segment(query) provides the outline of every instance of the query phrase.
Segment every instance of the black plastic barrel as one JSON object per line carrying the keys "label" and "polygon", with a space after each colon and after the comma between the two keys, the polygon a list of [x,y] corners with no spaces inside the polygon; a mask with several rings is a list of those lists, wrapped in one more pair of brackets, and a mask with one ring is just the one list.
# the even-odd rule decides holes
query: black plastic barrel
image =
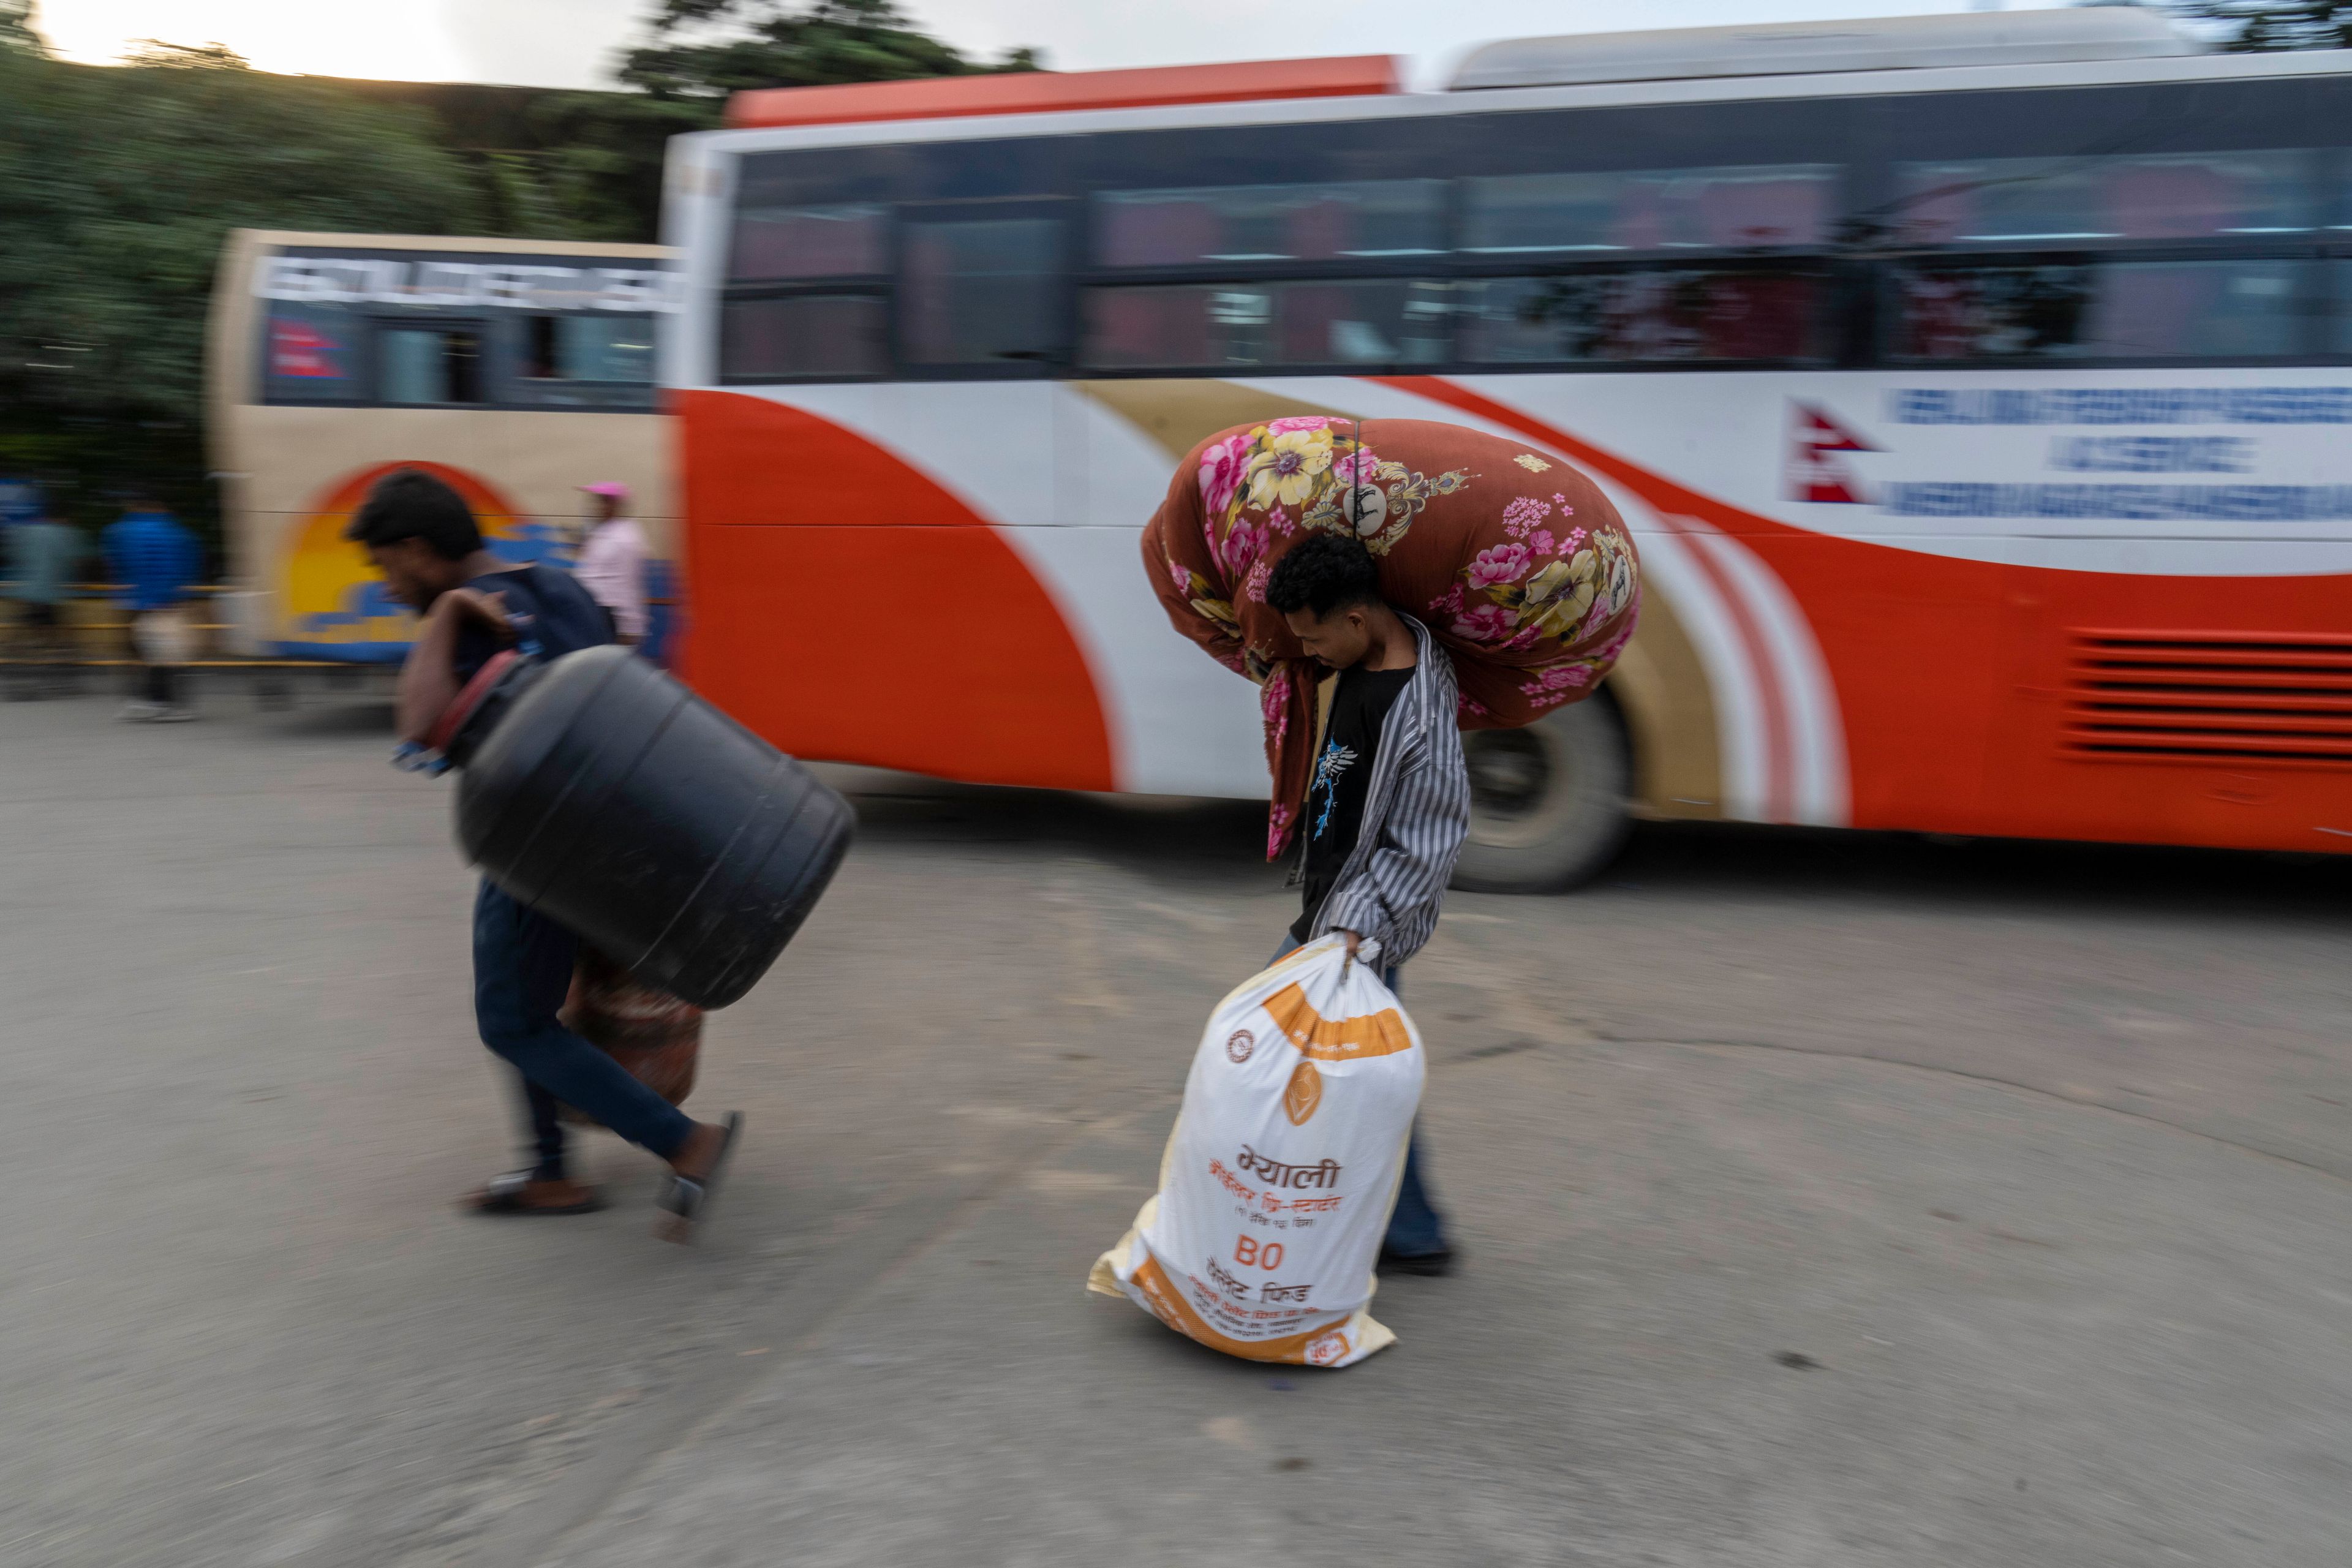
{"label": "black plastic barrel", "polygon": [[825,889],[851,840],[855,816],[841,795],[646,660],[614,646],[570,653],[544,667],[521,667],[485,734],[469,722],[457,803],[457,835],[464,849],[501,889],[571,930],[646,983],[708,1009],[740,999],[769,968]]}

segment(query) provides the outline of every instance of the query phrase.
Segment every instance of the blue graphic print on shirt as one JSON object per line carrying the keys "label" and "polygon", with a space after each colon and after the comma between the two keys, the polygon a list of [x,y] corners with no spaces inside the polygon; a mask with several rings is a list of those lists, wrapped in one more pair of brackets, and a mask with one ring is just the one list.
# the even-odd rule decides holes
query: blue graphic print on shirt
{"label": "blue graphic print on shirt", "polygon": [[1339,778],[1357,759],[1356,751],[1328,740],[1326,747],[1317,764],[1310,794],[1320,793],[1321,805],[1312,830],[1312,837],[1320,838],[1328,827],[1337,795],[1337,784]]}

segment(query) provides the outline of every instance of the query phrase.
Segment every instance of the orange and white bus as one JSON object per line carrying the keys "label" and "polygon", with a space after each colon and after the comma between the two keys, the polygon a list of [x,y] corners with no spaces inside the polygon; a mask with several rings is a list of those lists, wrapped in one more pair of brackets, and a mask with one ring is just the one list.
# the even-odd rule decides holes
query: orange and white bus
{"label": "orange and white bus", "polygon": [[[214,466],[222,472],[231,591],[221,599],[239,654],[353,664],[395,662],[405,654],[414,626],[341,531],[373,479],[398,466],[422,467],[451,482],[475,508],[491,550],[509,559],[566,558],[586,511],[579,485],[625,482],[657,558],[673,539],[672,434],[656,405],[656,324],[672,311],[674,274],[661,247],[494,239],[236,230],[229,237],[215,285],[207,354]],[[657,563],[654,596],[667,597]]]}
{"label": "orange and white bus", "polygon": [[1254,795],[1266,789],[1254,701],[1164,622],[1139,559],[1138,534],[1190,445],[1223,426],[1286,415],[1450,419],[1556,450],[1601,481],[1638,535],[1649,589],[1639,633],[1601,695],[1528,731],[1470,736],[1478,810],[1465,876],[1486,886],[1558,884],[1595,863],[1630,815],[2305,850],[2352,849],[2352,53],[2210,55],[2139,10],[2092,9],[1521,41],[1474,50],[1441,91],[1404,92],[1385,58],[747,93],[726,129],[673,143],[667,224],[682,258],[681,312],[663,353],[681,426],[692,679],[787,750],[971,780],[1097,790]]}

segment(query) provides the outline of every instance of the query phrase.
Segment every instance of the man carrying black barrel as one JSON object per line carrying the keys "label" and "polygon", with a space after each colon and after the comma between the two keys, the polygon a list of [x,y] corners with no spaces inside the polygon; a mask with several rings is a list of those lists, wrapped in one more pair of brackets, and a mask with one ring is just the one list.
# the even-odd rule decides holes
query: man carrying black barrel
{"label": "man carrying black barrel", "polygon": [[[496,1178],[466,1200],[478,1213],[500,1215],[564,1215],[592,1212],[603,1205],[593,1189],[571,1178],[558,1109],[565,1103],[666,1160],[675,1173],[662,1201],[665,1236],[688,1240],[740,1125],[740,1116],[719,1124],[695,1122],[559,1020],[581,944],[572,933],[512,898],[485,878],[473,913],[475,1004],[480,1037],[519,1071],[534,1145],[533,1165]],[[471,510],[452,488],[420,469],[401,469],[378,481],[353,516],[345,535],[363,547],[391,593],[423,617],[397,688],[397,725],[405,742],[436,749],[446,743],[448,720],[469,706],[496,656],[510,647],[546,659],[612,640],[605,613],[568,574],[542,565],[513,565],[487,552]]]}

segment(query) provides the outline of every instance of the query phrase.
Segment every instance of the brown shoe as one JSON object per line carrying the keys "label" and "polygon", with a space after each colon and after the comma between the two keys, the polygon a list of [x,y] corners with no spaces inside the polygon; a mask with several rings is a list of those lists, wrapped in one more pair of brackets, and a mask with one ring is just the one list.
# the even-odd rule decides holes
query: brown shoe
{"label": "brown shoe", "polygon": [[559,1215],[594,1213],[604,1206],[595,1189],[569,1179],[536,1180],[529,1171],[520,1171],[499,1175],[467,1196],[462,1205],[478,1214],[502,1215]]}

